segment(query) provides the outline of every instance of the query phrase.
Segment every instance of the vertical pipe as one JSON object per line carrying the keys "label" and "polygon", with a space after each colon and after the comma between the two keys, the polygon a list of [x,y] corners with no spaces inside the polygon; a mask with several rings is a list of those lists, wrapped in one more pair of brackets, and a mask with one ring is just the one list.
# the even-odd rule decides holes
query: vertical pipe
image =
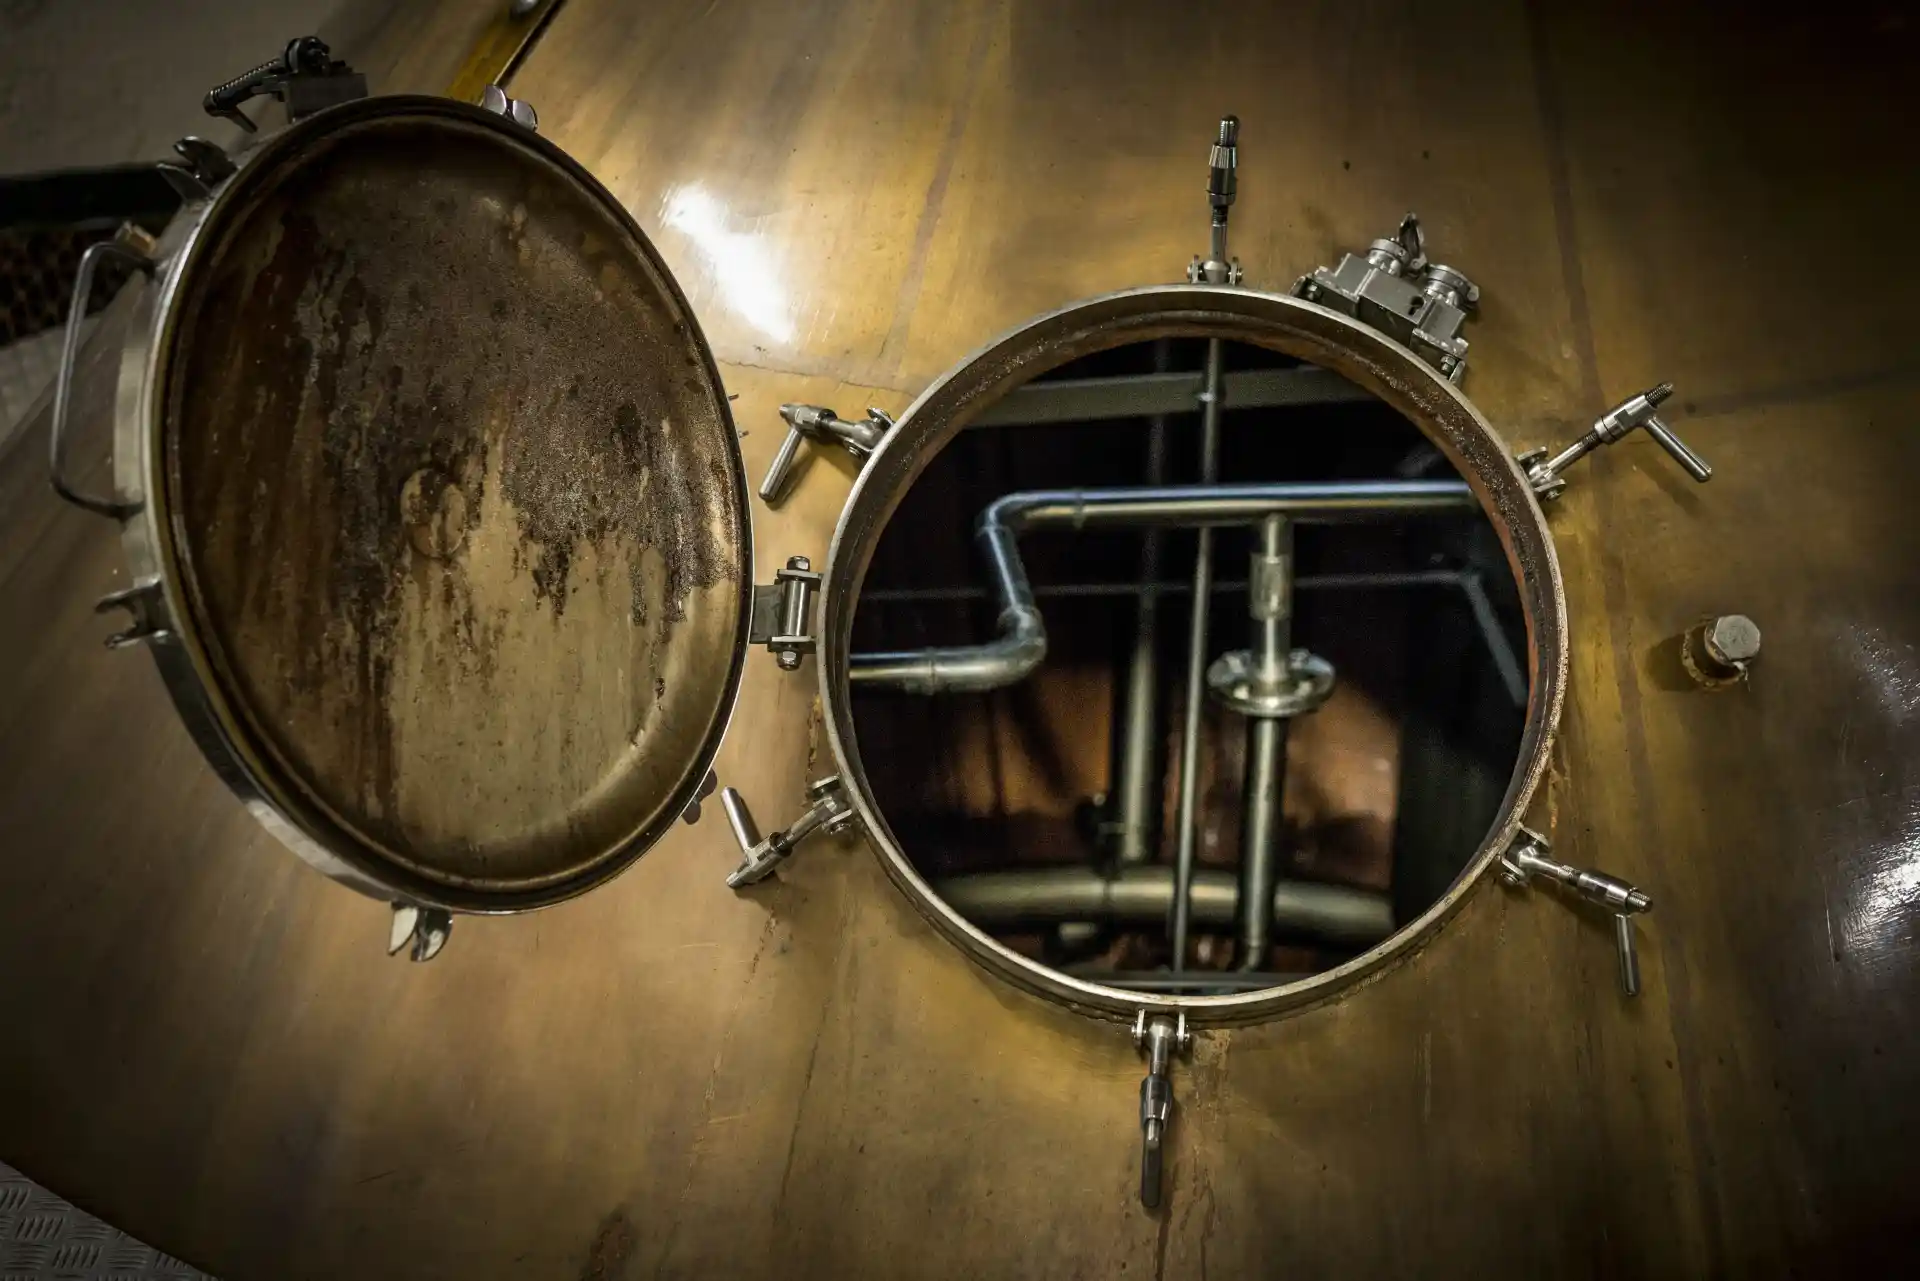
{"label": "vertical pipe", "polygon": [[[1239,968],[1255,971],[1264,968],[1271,943],[1272,899],[1278,875],[1288,722],[1283,718],[1262,717],[1249,719],[1240,877]],[[1250,564],[1249,587],[1252,657],[1261,680],[1278,682],[1286,676],[1291,645],[1292,525],[1284,516],[1270,516],[1262,522]],[[1256,895],[1262,902],[1249,902],[1247,895]]]}
{"label": "vertical pipe", "polygon": [[[1208,633],[1208,611],[1211,603],[1213,530],[1205,526],[1197,531],[1197,549],[1192,585],[1178,807],[1174,902],[1172,910],[1172,969],[1177,972],[1185,969],[1189,929],[1191,884],[1195,859],[1200,743]],[[1210,339],[1207,346],[1202,415],[1201,484],[1217,482],[1223,355],[1222,340]]]}
{"label": "vertical pipe", "polygon": [[[1144,864],[1154,854],[1161,772],[1157,767],[1159,686],[1158,659],[1158,592],[1161,570],[1162,532],[1151,528],[1143,533],[1140,576],[1144,589],[1137,603],[1136,625],[1124,689],[1116,776],[1111,789],[1116,799],[1115,813],[1118,829],[1117,862],[1123,866]],[[1146,471],[1149,486],[1165,483],[1166,416],[1158,414],[1149,420]],[[1154,344],[1154,370],[1165,373],[1170,366],[1170,343],[1163,339]]]}

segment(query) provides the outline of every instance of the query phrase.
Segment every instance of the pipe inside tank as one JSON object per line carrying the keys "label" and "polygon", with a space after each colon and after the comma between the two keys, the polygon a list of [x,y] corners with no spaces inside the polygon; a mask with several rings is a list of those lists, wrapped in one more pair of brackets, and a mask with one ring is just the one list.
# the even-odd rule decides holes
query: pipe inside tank
{"label": "pipe inside tank", "polygon": [[1464,481],[1384,481],[1195,485],[1009,493],[987,506],[976,523],[975,542],[986,561],[999,607],[999,634],[986,644],[851,654],[848,680],[858,686],[895,688],[914,693],[982,692],[1017,683],[1038,667],[1046,655],[1046,633],[1016,541],[1028,529],[1143,528],[1208,528],[1251,524],[1273,515],[1284,515],[1299,523],[1323,524],[1478,511],[1477,501]]}
{"label": "pipe inside tank", "polygon": [[[957,911],[985,930],[1077,920],[1136,926],[1161,926],[1169,915],[1175,892],[1173,869],[1163,864],[1126,868],[1111,876],[1083,866],[984,872],[946,878],[933,883],[933,890]],[[1390,900],[1382,893],[1323,883],[1283,880],[1273,888],[1272,929],[1277,937],[1306,939],[1344,947],[1367,947],[1387,937],[1394,927]],[[1239,918],[1240,886],[1235,872],[1197,867],[1191,879],[1190,918],[1197,925],[1230,929]]]}

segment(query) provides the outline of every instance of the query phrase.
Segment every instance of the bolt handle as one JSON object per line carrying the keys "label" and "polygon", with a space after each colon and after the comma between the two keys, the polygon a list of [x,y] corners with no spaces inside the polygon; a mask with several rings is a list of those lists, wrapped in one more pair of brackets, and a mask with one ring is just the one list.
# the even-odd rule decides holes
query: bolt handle
{"label": "bolt handle", "polygon": [[1621,989],[1628,998],[1637,996],[1641,989],[1634,916],[1651,910],[1650,896],[1631,884],[1602,872],[1577,869],[1552,859],[1546,838],[1522,828],[1522,837],[1500,861],[1500,879],[1517,889],[1527,886],[1536,875],[1550,880],[1576,896],[1612,912]]}
{"label": "bolt handle", "polygon": [[808,787],[809,807],[791,826],[763,838],[745,800],[732,786],[721,790],[720,797],[733,835],[741,850],[742,861],[726,880],[729,888],[740,889],[765,879],[809,836],[818,831],[837,833],[853,821],[854,815],[837,776],[827,776]]}
{"label": "bolt handle", "polygon": [[1663,383],[1626,399],[1595,420],[1589,431],[1552,458],[1545,458],[1543,450],[1530,453],[1522,460],[1530,464],[1527,474],[1532,487],[1541,499],[1555,499],[1565,490],[1564,472],[1575,462],[1601,446],[1614,443],[1642,427],[1690,477],[1700,484],[1709,481],[1713,473],[1710,465],[1679,438],[1656,414],[1656,408],[1674,392],[1672,383]]}
{"label": "bolt handle", "polygon": [[1174,1102],[1170,1071],[1173,1056],[1190,1051],[1193,1038],[1183,1011],[1175,1020],[1162,1015],[1149,1019],[1144,1009],[1138,1012],[1133,1028],[1134,1046],[1147,1058],[1148,1069],[1140,1088],[1140,1118],[1142,1144],[1140,1196],[1142,1204],[1149,1209],[1159,1206],[1162,1191],[1165,1140]]}
{"label": "bolt handle", "polygon": [[1649,416],[1643,423],[1644,428],[1697,483],[1705,483],[1712,478],[1712,467],[1688,446],[1657,417]]}
{"label": "bolt handle", "polygon": [[1239,285],[1243,277],[1238,260],[1229,256],[1227,244],[1230,209],[1237,199],[1237,144],[1241,124],[1237,116],[1228,114],[1221,118],[1216,137],[1209,150],[1208,200],[1210,211],[1210,238],[1208,254],[1204,260],[1198,255],[1193,256],[1186,274],[1190,283]]}
{"label": "bolt handle", "polygon": [[893,418],[880,408],[869,407],[864,420],[844,420],[830,407],[802,404],[783,404],[779,411],[789,428],[759,488],[760,497],[771,506],[779,506],[797,469],[802,443],[811,442],[817,446],[835,444],[843,448],[858,461],[862,461],[876,449],[895,425]]}

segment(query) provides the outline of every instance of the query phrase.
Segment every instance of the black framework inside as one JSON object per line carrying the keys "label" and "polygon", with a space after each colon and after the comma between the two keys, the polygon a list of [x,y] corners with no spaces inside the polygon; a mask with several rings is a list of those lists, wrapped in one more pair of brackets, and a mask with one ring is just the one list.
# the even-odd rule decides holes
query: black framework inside
{"label": "black framework inside", "polygon": [[[1415,918],[1448,889],[1484,838],[1514,770],[1525,710],[1525,627],[1516,586],[1491,524],[1478,511],[1295,528],[1292,644],[1329,660],[1338,674],[1332,697],[1287,725],[1277,861],[1282,890],[1308,906],[1276,913],[1271,943],[1249,957],[1220,913],[1221,895],[1240,867],[1250,721],[1208,698],[1200,720],[1194,848],[1196,879],[1215,888],[1213,913],[1197,912],[1181,974],[1173,976],[1169,924],[1147,900],[1072,916],[1093,878],[1168,878],[1175,854],[1195,531],[1175,528],[1151,537],[1137,530],[1028,531],[1019,546],[1048,635],[1045,662],[1023,681],[990,692],[925,695],[854,684],[853,716],[874,797],[908,856],[941,896],[1009,947],[1081,978],[1139,990],[1224,993],[1269,987],[1341,964]],[[877,547],[854,618],[853,653],[981,643],[995,633],[997,607],[973,533],[982,508],[1016,490],[1195,484],[1200,479],[1201,417],[1197,400],[1185,411],[1118,417],[1107,407],[1073,420],[973,426],[935,457],[895,512]],[[1225,344],[1218,482],[1458,479],[1439,451],[1393,409],[1328,374],[1261,348]],[[1150,803],[1143,862],[1122,866],[1119,803],[1127,684],[1146,596],[1157,605]],[[1249,646],[1248,570],[1257,530],[1237,526],[1214,532],[1206,659]],[[1047,373],[1040,383],[1201,377],[1207,342],[1178,338],[1099,352]],[[1063,899],[1040,881],[1009,896],[1007,876],[1045,872],[1074,890]],[[1315,902],[1337,905],[1332,925],[1316,920]],[[983,419],[1019,418],[1013,398]]]}

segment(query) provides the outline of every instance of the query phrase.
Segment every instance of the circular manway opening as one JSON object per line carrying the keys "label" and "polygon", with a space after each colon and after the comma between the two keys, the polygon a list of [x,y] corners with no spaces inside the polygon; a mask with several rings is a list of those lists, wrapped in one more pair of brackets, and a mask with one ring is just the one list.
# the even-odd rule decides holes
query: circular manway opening
{"label": "circular manway opening", "polygon": [[[1528,706],[1528,635],[1519,591],[1496,531],[1442,452],[1396,410],[1334,373],[1240,342],[1219,343],[1224,397],[1217,436],[1217,484],[1201,492],[1206,339],[1158,339],[1094,353],[1052,370],[996,402],[930,460],[881,533],[856,606],[848,674],[857,749],[874,802],[914,870],[951,909],[1011,954],[1086,983],[1164,997],[1245,995],[1294,983],[1378,949],[1442,898],[1484,845],[1514,778]],[[1183,953],[1175,945],[1196,576],[1202,516],[1213,523],[1190,803],[1191,885]]]}

